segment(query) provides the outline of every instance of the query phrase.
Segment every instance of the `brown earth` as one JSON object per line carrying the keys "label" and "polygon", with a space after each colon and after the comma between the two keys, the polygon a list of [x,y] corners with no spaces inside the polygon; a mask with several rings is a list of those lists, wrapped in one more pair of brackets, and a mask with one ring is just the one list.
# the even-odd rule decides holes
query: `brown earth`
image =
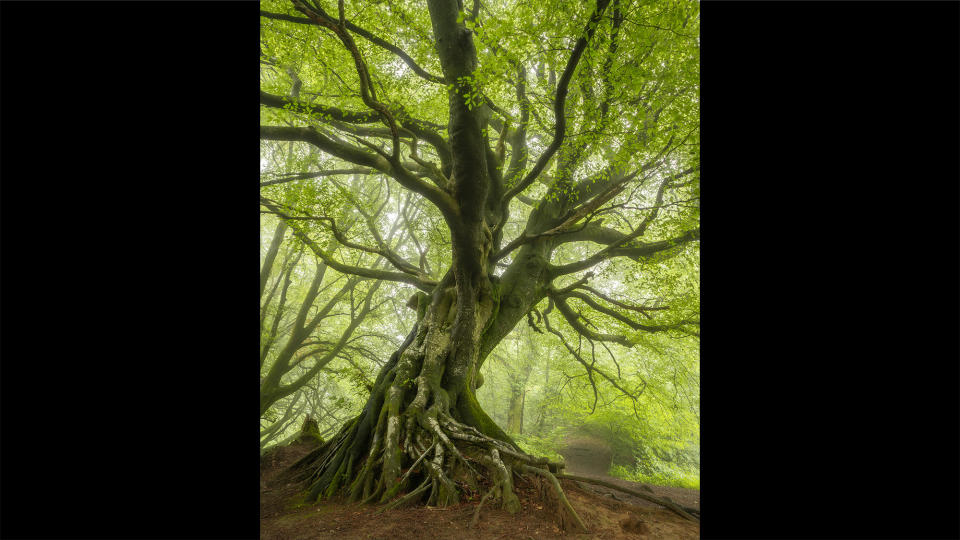
{"label": "brown earth", "polygon": [[[309,444],[296,444],[272,451],[261,459],[260,532],[263,540],[337,539],[352,540],[391,540],[395,538],[424,539],[477,540],[570,538],[585,539],[633,540],[666,538],[675,539],[699,539],[699,525],[653,504],[607,488],[563,480],[563,487],[572,505],[590,529],[587,533],[563,531],[558,524],[557,507],[539,481],[517,480],[516,490],[523,509],[512,515],[489,502],[482,509],[478,525],[471,529],[470,524],[480,497],[479,493],[465,494],[471,498],[458,505],[444,508],[419,506],[382,512],[378,506],[364,506],[332,500],[306,505],[298,504],[299,486],[285,483],[279,475],[283,470],[310,450]],[[663,491],[676,502],[699,509],[699,491],[683,490],[696,493],[695,501],[683,498],[680,493]],[[640,489],[640,484],[613,479],[635,489]],[[658,488],[662,490],[676,490],[680,488]]]}

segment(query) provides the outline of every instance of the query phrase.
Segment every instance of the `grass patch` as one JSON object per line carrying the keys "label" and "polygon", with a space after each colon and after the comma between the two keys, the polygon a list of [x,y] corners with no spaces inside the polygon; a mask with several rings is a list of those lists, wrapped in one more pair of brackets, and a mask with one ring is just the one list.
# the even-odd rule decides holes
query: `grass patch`
{"label": "grass patch", "polygon": [[676,487],[700,490],[700,481],[699,472],[695,471],[685,470],[678,467],[662,466],[658,468],[659,470],[653,474],[645,474],[635,469],[631,469],[620,465],[615,465],[610,468],[609,474],[615,477],[631,481],[660,486]]}

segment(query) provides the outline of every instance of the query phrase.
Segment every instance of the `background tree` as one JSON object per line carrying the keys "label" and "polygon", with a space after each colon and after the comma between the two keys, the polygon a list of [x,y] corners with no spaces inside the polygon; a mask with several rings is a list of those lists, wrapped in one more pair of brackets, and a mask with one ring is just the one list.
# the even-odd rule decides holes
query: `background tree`
{"label": "background tree", "polygon": [[[593,389],[595,407],[605,386],[627,399],[638,417],[637,401],[646,386],[624,376],[617,357],[638,344],[656,351],[662,339],[695,340],[699,338],[699,290],[695,287],[699,235],[698,6],[695,2],[654,3],[602,0],[596,3],[477,1],[466,7],[453,0],[328,5],[264,0],[261,4],[261,208],[281,219],[292,235],[321,263],[341,274],[370,281],[367,303],[380,283],[409,298],[409,333],[380,369],[361,412],[320,448],[298,463],[312,498],[344,491],[351,499],[404,504],[425,498],[431,504],[452,504],[483,475],[506,508],[519,508],[512,487],[513,470],[543,476],[560,492],[546,460],[527,455],[482,409],[476,398],[480,369],[495,348],[521,320],[557,338]],[[408,239],[391,245],[387,231],[404,228]],[[285,148],[286,171],[270,166]],[[337,177],[359,179],[345,187]],[[573,522],[583,525],[567,504]]]}

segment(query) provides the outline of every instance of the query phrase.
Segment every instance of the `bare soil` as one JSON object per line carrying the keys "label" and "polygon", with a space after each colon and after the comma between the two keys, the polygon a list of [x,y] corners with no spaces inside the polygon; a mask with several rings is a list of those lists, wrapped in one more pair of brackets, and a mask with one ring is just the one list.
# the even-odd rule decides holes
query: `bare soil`
{"label": "bare soil", "polygon": [[[260,531],[263,540],[333,539],[356,540],[391,540],[397,538],[424,539],[479,540],[560,538],[630,540],[667,538],[674,539],[699,539],[699,526],[661,507],[611,489],[564,480],[562,484],[569,500],[589,528],[589,533],[565,532],[559,525],[556,503],[538,481],[517,481],[516,489],[523,510],[513,515],[488,502],[482,509],[478,525],[472,529],[470,525],[480,494],[471,494],[471,499],[455,506],[442,508],[419,506],[382,512],[378,506],[364,506],[331,500],[305,505],[298,503],[301,487],[283,482],[280,472],[311,450],[310,444],[296,443],[268,453],[261,461]],[[678,503],[699,509],[699,491],[649,486],[659,496],[665,494]],[[641,484],[603,477],[608,480],[641,490]]]}

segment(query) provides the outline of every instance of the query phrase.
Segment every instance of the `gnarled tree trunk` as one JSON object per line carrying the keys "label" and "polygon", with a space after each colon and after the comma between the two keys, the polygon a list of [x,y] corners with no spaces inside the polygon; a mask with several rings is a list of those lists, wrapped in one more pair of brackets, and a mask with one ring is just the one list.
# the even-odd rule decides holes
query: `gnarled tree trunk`
{"label": "gnarled tree trunk", "polygon": [[[515,461],[542,465],[546,462],[526,456],[482,410],[475,397],[476,342],[499,302],[488,279],[475,298],[459,303],[455,287],[439,286],[433,295],[418,294],[418,322],[402,346],[393,355],[381,371],[363,411],[324,446],[297,464],[309,482],[309,499],[332,495],[342,489],[353,500],[387,502],[402,491],[410,491],[396,503],[414,502],[425,498],[429,504],[446,505],[459,501],[460,484],[477,489],[477,475],[485,473],[498,488],[506,508],[516,511],[520,504],[512,491],[511,464]],[[475,352],[463,351],[460,358],[455,357],[458,337]],[[464,320],[472,324],[463,328]]]}

